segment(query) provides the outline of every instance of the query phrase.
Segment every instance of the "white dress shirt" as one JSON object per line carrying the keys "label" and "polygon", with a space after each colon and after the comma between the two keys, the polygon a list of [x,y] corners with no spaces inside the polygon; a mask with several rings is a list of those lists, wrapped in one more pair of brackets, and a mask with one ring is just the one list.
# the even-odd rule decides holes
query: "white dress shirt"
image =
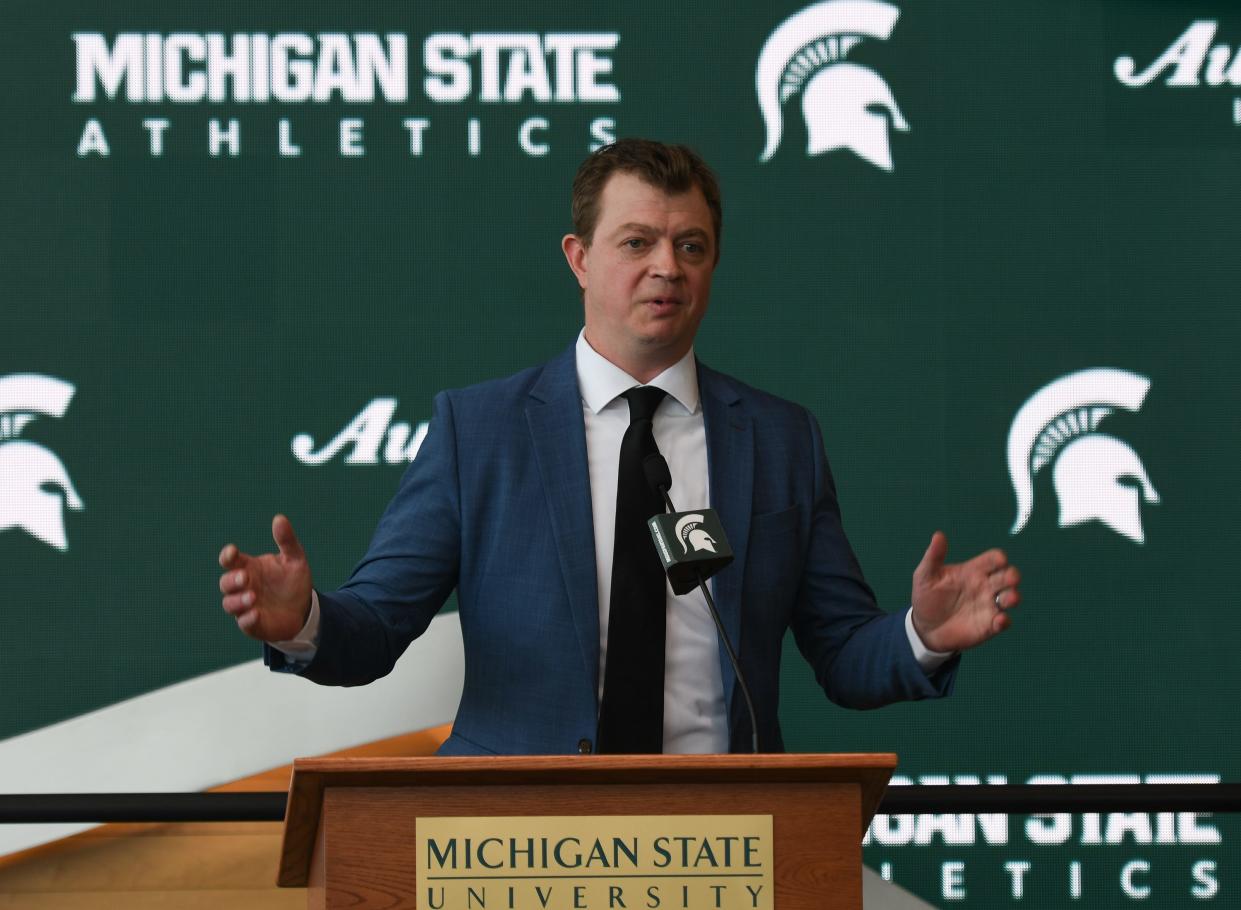
{"label": "white dress shirt", "polygon": [[[666,583],[666,620],[663,745],[665,754],[728,752],[728,729],[716,630],[700,590],[677,597]],[[598,694],[602,697],[606,661],[620,445],[630,422],[629,403],[620,395],[640,383],[592,349],[582,333],[576,344],[576,368],[582,400],[592,504],[599,611],[600,651]],[[666,392],[653,417],[653,431],[657,446],[669,464],[672,480],[669,496],[679,509],[710,508],[705,425],[700,402],[695,361],[692,352],[647,383]]]}
{"label": "white dress shirt", "polygon": [[[666,584],[667,614],[665,660],[663,752],[667,753],[719,753],[728,751],[728,726],[716,629],[700,590],[677,597]],[[576,345],[576,368],[584,418],[594,533],[599,614],[599,662],[597,688],[601,699],[605,675],[620,444],[630,421],[628,402],[620,395],[640,383],[592,349],[581,332]],[[673,483],[669,495],[678,509],[710,508],[706,434],[697,381],[696,362],[692,351],[648,383],[667,392],[654,414],[653,433],[660,451],[668,461]],[[309,663],[317,649],[319,614],[318,594],[312,591],[311,611],[304,627],[293,640],[271,644],[295,662]],[[913,629],[912,611],[906,611],[905,628],[913,652],[923,671],[932,672],[953,655],[928,650]]]}

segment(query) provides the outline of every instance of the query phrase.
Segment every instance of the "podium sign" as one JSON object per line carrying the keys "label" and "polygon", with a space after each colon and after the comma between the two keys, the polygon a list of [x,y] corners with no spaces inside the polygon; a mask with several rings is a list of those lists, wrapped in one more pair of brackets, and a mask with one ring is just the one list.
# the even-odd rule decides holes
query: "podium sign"
{"label": "podium sign", "polygon": [[417,818],[417,895],[428,907],[553,907],[705,906],[727,910],[773,910],[772,816],[657,816],[585,816]]}
{"label": "podium sign", "polygon": [[311,908],[415,907],[442,910],[497,907],[587,910],[621,907],[718,907],[727,910],[861,910],[861,840],[896,764],[895,754],[856,755],[664,756],[608,756],[370,759],[302,759],[294,764],[278,884],[307,887]]}

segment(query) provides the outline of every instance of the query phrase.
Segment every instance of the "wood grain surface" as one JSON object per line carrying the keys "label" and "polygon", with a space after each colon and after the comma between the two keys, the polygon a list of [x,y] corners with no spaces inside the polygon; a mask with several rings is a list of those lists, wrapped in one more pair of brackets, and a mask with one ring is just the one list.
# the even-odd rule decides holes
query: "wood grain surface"
{"label": "wood grain surface", "polygon": [[771,814],[774,818],[776,906],[783,910],[818,908],[861,908],[861,838],[897,760],[893,754],[864,755],[487,757],[483,758],[300,760],[295,764],[282,858],[281,884],[305,885],[322,874],[325,885],[321,906],[327,908],[418,907],[415,856],[418,817]]}
{"label": "wood grain surface", "polygon": [[[307,892],[275,887],[283,829],[279,822],[251,823],[110,824],[45,845],[0,858],[0,910],[115,910],[119,908],[177,910],[299,910],[306,906]],[[333,756],[383,758],[433,754],[451,730],[447,725],[355,747]],[[216,791],[258,791],[287,790],[293,765],[286,765],[218,787]]]}

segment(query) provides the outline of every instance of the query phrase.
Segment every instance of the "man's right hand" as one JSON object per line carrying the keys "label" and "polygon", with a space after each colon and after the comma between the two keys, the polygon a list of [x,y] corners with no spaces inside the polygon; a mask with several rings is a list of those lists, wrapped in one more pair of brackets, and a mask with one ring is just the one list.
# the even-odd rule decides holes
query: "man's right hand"
{"label": "man's right hand", "polygon": [[272,536],[278,548],[278,553],[253,556],[243,553],[233,544],[225,545],[219,556],[219,563],[224,570],[219,583],[223,609],[235,618],[238,626],[247,635],[265,642],[290,641],[302,630],[310,611],[312,586],[311,573],[305,554],[289,520],[284,515],[276,515],[272,522]]}

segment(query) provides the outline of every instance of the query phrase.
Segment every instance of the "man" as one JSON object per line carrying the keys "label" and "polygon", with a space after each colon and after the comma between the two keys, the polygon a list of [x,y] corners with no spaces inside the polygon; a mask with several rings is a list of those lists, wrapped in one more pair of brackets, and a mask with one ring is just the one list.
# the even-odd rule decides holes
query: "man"
{"label": "man", "polygon": [[708,305],[723,220],[715,176],[693,151],[641,140],[622,140],[589,156],[573,183],[574,230],[561,245],[582,292],[585,326],[575,345],[553,361],[507,378],[437,395],[430,432],[350,581],[337,592],[315,592],[306,558],[287,518],[272,521],[279,553],[248,557],[230,543],[221,553],[223,605],[244,632],[265,642],[269,665],[322,683],[356,685],[385,675],[456,587],[466,656],[466,678],[459,712],[443,754],[747,751],[751,724],[699,593],[676,598],[666,586],[643,523],[660,505],[641,479],[641,462],[657,448],[671,463],[673,500],[682,507],[715,507],[732,542],[737,559],[712,580],[716,602],[754,696],[761,750],[783,749],[777,716],[780,651],[788,628],[831,699],[858,708],[948,693],[960,653],[1008,627],[1007,611],[1019,602],[1018,573],[996,549],[959,565],[945,565],[947,542],[937,531],[914,575],[912,609],[899,615],[880,611],[846,540],[818,426],[808,411],[697,364],[691,346]]}

